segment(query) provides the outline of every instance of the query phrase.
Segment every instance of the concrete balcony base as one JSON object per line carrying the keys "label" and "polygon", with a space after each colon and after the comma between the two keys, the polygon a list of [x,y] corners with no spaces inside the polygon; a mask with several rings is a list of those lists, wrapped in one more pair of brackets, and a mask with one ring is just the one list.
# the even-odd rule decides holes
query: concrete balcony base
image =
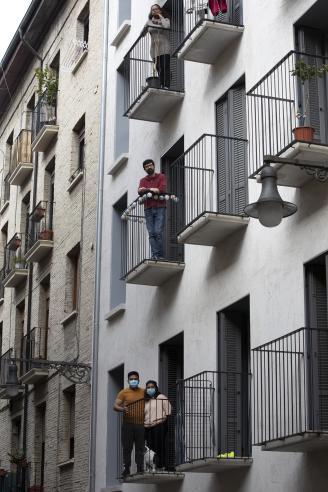
{"label": "concrete balcony base", "polygon": [[200,215],[181,232],[178,236],[178,243],[210,246],[214,246],[218,243],[223,240],[236,231],[245,228],[249,222],[249,218],[242,216],[232,215],[228,215],[210,212],[205,212]]}
{"label": "concrete balcony base", "polygon": [[31,369],[23,375],[20,379],[23,384],[35,384],[43,380],[47,379],[49,372],[50,371],[46,368],[42,367],[34,367]]}
{"label": "concrete balcony base", "polygon": [[[271,165],[277,170],[278,185],[294,187],[301,187],[311,181],[316,180],[314,175],[316,171],[320,176],[320,172],[324,174],[328,173],[328,146],[325,146],[314,143],[296,142],[289,147],[289,148],[279,155],[279,157],[291,159],[295,159],[295,165],[291,164],[281,164],[279,163]],[[297,163],[297,159],[308,162],[309,167],[305,168]]]}
{"label": "concrete balcony base", "polygon": [[166,472],[156,472],[154,473],[146,473],[131,475],[124,479],[124,483],[149,484],[157,484],[180,481],[184,479],[184,473]]}
{"label": "concrete balcony base", "polygon": [[30,175],[32,174],[33,170],[33,163],[19,163],[16,167],[12,173],[9,178],[9,181],[10,185],[22,186]]}
{"label": "concrete balcony base", "polygon": [[4,287],[9,288],[14,288],[26,281],[28,274],[28,270],[24,268],[25,269],[15,269],[10,272],[5,278],[3,282]]}
{"label": "concrete balcony base", "polygon": [[227,458],[223,459],[211,458],[196,460],[190,463],[186,463],[177,467],[177,470],[183,472],[206,473],[218,473],[229,470],[235,471],[234,470],[251,466],[253,462],[253,458],[243,457],[239,458]]}
{"label": "concrete balcony base", "polygon": [[178,58],[199,63],[214,64],[222,52],[239,37],[241,36],[244,30],[244,26],[239,26],[212,21],[204,19],[198,26],[185,40],[184,44],[178,52]]}
{"label": "concrete balcony base", "polygon": [[131,119],[135,119],[154,122],[161,122],[170,111],[182,101],[184,97],[184,93],[166,89],[147,88],[146,90],[127,113],[127,116]]}
{"label": "concrete balcony base", "polygon": [[27,252],[25,255],[25,259],[26,261],[35,262],[39,262],[52,251],[53,247],[53,243],[54,244],[52,240],[38,240]]}
{"label": "concrete balcony base", "polygon": [[32,152],[44,152],[56,138],[59,130],[59,126],[57,125],[45,124],[36,136],[32,143]]}
{"label": "concrete balcony base", "polygon": [[315,452],[319,451],[328,450],[328,433],[311,432],[307,432],[302,434],[275,440],[267,443],[260,448],[264,451],[292,452]]}
{"label": "concrete balcony base", "polygon": [[[9,400],[17,397],[13,397],[8,394],[8,389],[6,388],[0,388],[0,400]],[[22,394],[23,390],[24,390],[24,386],[20,386],[18,390],[18,394]]]}
{"label": "concrete balcony base", "polygon": [[149,260],[145,260],[138,265],[137,265],[135,269],[129,272],[125,277],[126,283],[154,286],[159,286],[161,285],[175,275],[184,270],[185,264],[176,262],[168,261]]}

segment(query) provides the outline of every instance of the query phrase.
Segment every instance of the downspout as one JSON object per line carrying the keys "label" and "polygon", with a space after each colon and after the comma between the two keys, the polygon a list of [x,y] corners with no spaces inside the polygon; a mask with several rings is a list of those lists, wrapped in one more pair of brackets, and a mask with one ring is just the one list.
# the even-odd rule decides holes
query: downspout
{"label": "downspout", "polygon": [[[31,327],[32,305],[33,279],[33,263],[30,261],[28,269],[28,287],[27,310],[27,335],[26,352],[24,355],[26,359],[30,359],[30,337]],[[28,385],[25,383],[24,395],[23,418],[23,440],[22,445],[23,449],[23,453],[26,457],[27,447],[27,435],[28,413]],[[32,210],[34,209],[36,204],[37,190],[38,162],[38,152],[34,156],[33,175],[32,206]],[[43,59],[39,54],[25,39],[21,28],[19,28],[19,33],[21,41],[32,53],[40,62],[40,68],[43,69]],[[25,491],[26,483],[26,469],[22,468],[22,490]]]}
{"label": "downspout", "polygon": [[108,48],[109,1],[110,0],[103,0],[104,21],[103,26],[103,49],[102,72],[101,99],[101,106],[99,136],[98,184],[97,201],[96,238],[95,282],[94,297],[94,314],[92,344],[92,367],[91,390],[90,441],[89,472],[89,492],[95,492],[95,488],[96,474],[95,476],[96,456],[97,409],[98,383],[98,361],[99,339],[99,320],[101,285],[101,264],[102,242],[103,201],[103,193],[105,154],[106,118],[107,82]]}

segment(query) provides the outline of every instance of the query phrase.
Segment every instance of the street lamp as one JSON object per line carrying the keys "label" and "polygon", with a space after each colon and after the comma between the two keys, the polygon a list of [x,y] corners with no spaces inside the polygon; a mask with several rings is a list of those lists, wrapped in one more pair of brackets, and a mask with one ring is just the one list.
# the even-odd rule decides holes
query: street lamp
{"label": "street lamp", "polygon": [[274,227],[280,224],[282,219],[294,214],[297,210],[297,206],[295,204],[288,202],[282,200],[277,187],[277,171],[269,165],[265,165],[260,174],[262,186],[262,190],[259,199],[255,202],[247,205],[244,209],[245,212],[248,216],[259,219],[261,224],[266,227]]}

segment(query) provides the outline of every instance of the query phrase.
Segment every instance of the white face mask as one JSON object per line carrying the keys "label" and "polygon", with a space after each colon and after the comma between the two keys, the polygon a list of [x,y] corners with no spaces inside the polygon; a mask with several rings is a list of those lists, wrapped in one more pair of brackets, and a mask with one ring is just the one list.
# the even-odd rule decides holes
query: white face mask
{"label": "white face mask", "polygon": [[138,380],[132,379],[134,380],[129,380],[129,386],[132,388],[137,388],[139,384],[139,380]]}

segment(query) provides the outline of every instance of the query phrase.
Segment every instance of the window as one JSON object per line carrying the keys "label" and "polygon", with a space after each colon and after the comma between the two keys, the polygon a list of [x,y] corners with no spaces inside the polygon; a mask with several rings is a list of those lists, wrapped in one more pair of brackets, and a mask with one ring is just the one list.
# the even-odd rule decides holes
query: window
{"label": "window", "polygon": [[121,227],[124,226],[125,222],[122,224],[121,216],[123,212],[127,207],[127,193],[122,197],[114,204],[112,218],[112,232],[111,237],[112,237],[111,260],[111,277],[110,300],[110,309],[113,309],[120,304],[125,303],[126,297],[126,285],[125,281],[120,279],[121,275],[122,247],[123,249]]}
{"label": "window", "polygon": [[72,162],[72,175],[77,171],[82,171],[85,166],[85,115],[83,115],[73,129],[73,143]]}
{"label": "window", "polygon": [[3,337],[3,322],[0,322],[0,356],[2,355],[2,351]]}
{"label": "window", "polygon": [[[29,233],[29,227],[30,197],[30,192],[28,192],[25,196],[22,201],[21,208],[21,218],[20,231],[17,231],[27,234]],[[23,238],[23,243],[25,240],[25,238]]]}
{"label": "window", "polygon": [[84,52],[88,49],[89,35],[89,21],[90,9],[89,2],[87,2],[87,3],[81,12],[78,17],[77,30],[77,39],[82,46]]}
{"label": "window", "polygon": [[75,455],[75,397],[76,395],[75,386],[72,386],[64,391],[64,403],[65,421],[65,437],[67,453],[66,459],[73,459]]}
{"label": "window", "polygon": [[124,95],[126,80],[124,76],[124,64],[122,64],[117,71],[116,98],[116,115],[115,142],[115,161],[120,158],[120,156],[129,152],[129,119],[124,116]]}
{"label": "window", "polygon": [[118,27],[126,20],[132,19],[131,18],[131,0],[119,0],[118,5]]}
{"label": "window", "polygon": [[68,265],[67,286],[66,305],[68,312],[74,311],[78,309],[79,303],[80,279],[80,246],[78,243],[68,254]]}
{"label": "window", "polygon": [[53,230],[53,216],[55,197],[54,199],[55,185],[55,156],[49,163],[46,167],[45,171],[44,180],[44,198],[48,203],[48,225],[49,229]]}

